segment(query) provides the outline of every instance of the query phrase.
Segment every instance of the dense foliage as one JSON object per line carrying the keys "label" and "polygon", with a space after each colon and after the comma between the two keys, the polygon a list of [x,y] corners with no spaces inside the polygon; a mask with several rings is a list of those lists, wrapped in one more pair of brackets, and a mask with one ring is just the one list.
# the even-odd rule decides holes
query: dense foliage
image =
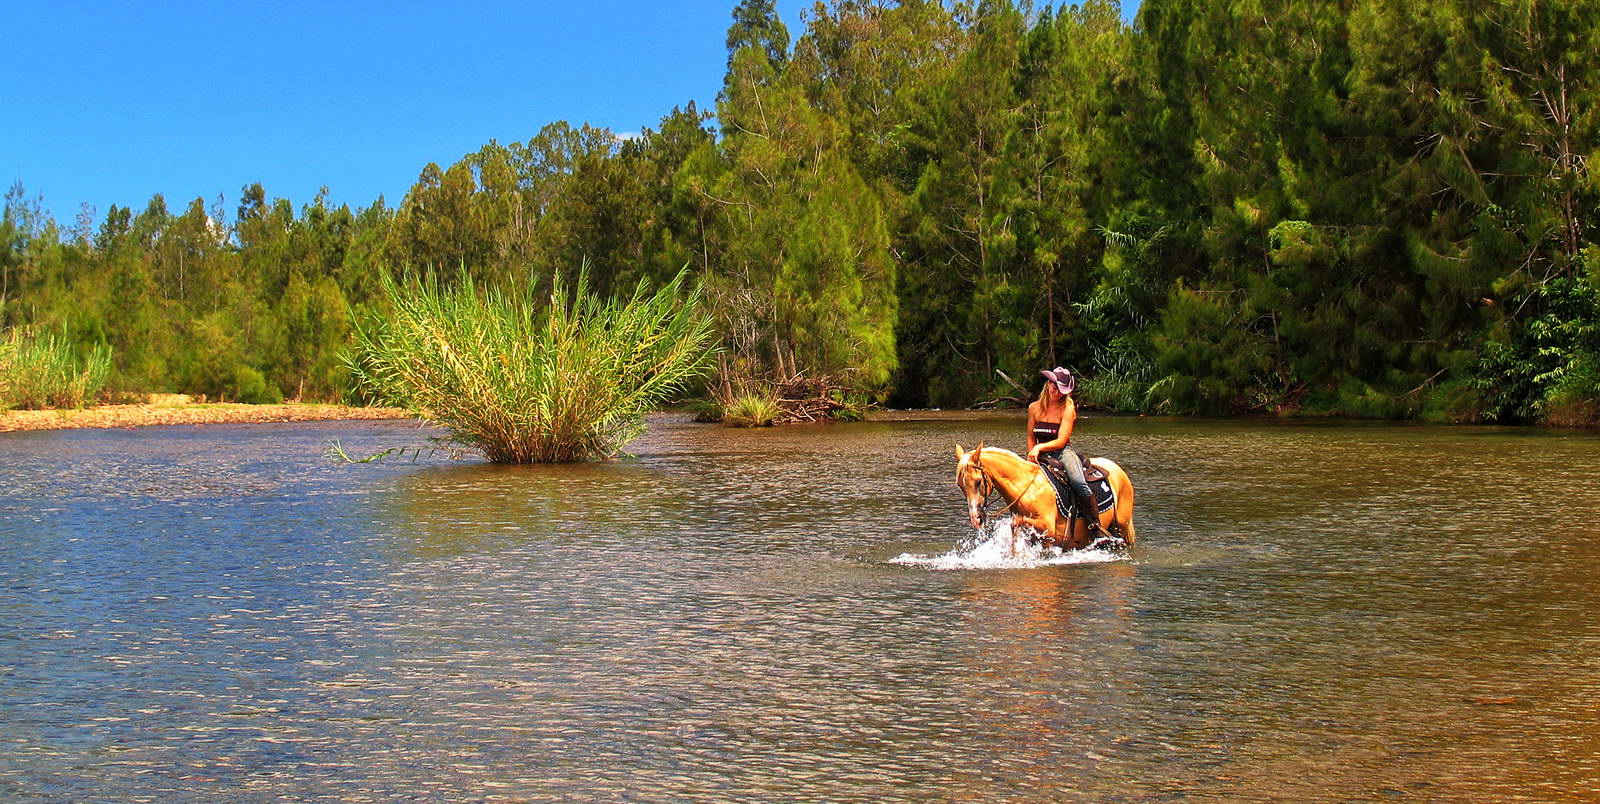
{"label": "dense foliage", "polygon": [[839,0],[815,6],[794,40],[768,0],[741,0],[727,34],[730,58],[713,119],[690,104],[636,138],[555,122],[521,143],[490,143],[445,168],[429,164],[399,207],[332,208],[320,197],[298,210],[251,185],[233,216],[198,199],[176,214],[157,196],[141,213],[113,206],[97,229],[91,215],[64,229],[14,189],[0,224],[0,296],[8,322],[47,325],[82,347],[111,346],[115,388],[180,390],[245,399],[340,396],[349,385],[338,355],[351,338],[352,317],[380,306],[389,266],[460,271],[485,288],[548,283],[588,260],[596,293],[666,282],[686,263],[704,282],[731,365],[747,373],[809,371],[901,405],[963,405],[1008,392],[999,376],[1062,363],[1084,374],[1090,400],[1123,410],[1220,413],[1259,411],[1459,420],[1593,422],[1600,408],[1600,254],[1591,225],[1600,195],[1588,162],[1600,139],[1600,0],[1441,0],[1426,4],[1360,0],[1145,0],[1131,26],[1112,1],[1024,10],[1009,1]]}
{"label": "dense foliage", "polygon": [[66,340],[47,333],[37,333],[15,329],[0,333],[0,411],[12,408],[77,408],[96,398],[104,387],[111,365],[109,350],[103,346],[92,348],[82,355]]}
{"label": "dense foliage", "polygon": [[360,389],[382,403],[407,408],[447,426],[452,441],[502,463],[571,462],[611,457],[644,431],[644,414],[679,394],[709,366],[714,334],[697,289],[684,289],[687,273],[683,271],[657,291],[647,292],[642,280],[629,298],[606,301],[588,292],[585,273],[570,294],[557,279],[547,304],[539,304],[528,283],[513,291],[481,290],[469,279],[447,289],[431,278],[406,283],[384,282],[385,313],[359,325],[348,367]]}

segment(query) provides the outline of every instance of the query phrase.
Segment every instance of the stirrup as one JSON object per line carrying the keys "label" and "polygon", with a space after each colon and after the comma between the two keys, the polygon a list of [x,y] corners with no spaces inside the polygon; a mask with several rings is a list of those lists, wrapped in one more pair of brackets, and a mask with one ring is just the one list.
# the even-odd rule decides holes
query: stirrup
{"label": "stirrup", "polygon": [[1086,534],[1089,540],[1087,549],[1100,548],[1109,548],[1113,549],[1126,546],[1125,540],[1113,534],[1107,529],[1094,522],[1086,522]]}

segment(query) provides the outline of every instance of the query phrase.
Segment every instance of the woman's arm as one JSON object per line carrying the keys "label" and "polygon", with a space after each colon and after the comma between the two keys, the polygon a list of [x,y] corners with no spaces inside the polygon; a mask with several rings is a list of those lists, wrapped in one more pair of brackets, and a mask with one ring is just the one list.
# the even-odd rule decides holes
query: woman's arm
{"label": "woman's arm", "polygon": [[1069,442],[1074,430],[1077,416],[1075,404],[1070,396],[1065,398],[1062,419],[1059,429],[1057,442],[1060,443],[1051,449],[1064,448]]}
{"label": "woman's arm", "polygon": [[1034,454],[1033,451],[1035,444],[1034,426],[1037,420],[1037,403],[1033,403],[1028,406],[1028,413],[1026,429],[1027,431],[1027,450],[1031,460]]}

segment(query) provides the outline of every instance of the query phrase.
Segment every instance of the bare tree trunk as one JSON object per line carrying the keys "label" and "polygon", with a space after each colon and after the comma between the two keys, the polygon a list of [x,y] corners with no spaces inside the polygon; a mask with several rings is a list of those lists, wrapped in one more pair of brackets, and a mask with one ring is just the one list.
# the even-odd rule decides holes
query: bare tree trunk
{"label": "bare tree trunk", "polygon": [[[1562,64],[1559,69],[1560,85],[1560,103],[1561,117],[1558,123],[1561,127],[1560,156],[1565,171],[1575,175],[1580,173],[1582,156],[1574,152],[1571,139],[1572,133],[1571,111],[1568,102],[1566,74],[1566,65]],[[1563,203],[1566,243],[1566,254],[1570,262],[1576,260],[1581,239],[1581,224],[1578,217],[1575,194],[1570,184],[1565,187]]]}
{"label": "bare tree trunk", "polygon": [[1055,308],[1053,293],[1053,271],[1047,271],[1045,280],[1047,300],[1048,342],[1048,363],[1052,366],[1058,365],[1056,351]]}

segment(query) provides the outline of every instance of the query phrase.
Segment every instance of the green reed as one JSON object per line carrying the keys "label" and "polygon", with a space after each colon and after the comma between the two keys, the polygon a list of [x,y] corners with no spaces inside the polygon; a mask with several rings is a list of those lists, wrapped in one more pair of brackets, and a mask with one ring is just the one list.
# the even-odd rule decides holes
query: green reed
{"label": "green reed", "polygon": [[764,427],[773,425],[783,411],[774,392],[754,392],[737,395],[722,406],[722,424],[731,427]]}
{"label": "green reed", "polygon": [[603,459],[614,455],[644,431],[644,414],[680,393],[707,368],[715,338],[710,317],[703,313],[701,291],[682,273],[652,294],[642,282],[627,299],[602,299],[589,293],[585,273],[570,290],[557,278],[546,305],[529,289],[505,291],[477,288],[467,279],[448,289],[432,278],[383,285],[389,312],[359,325],[347,363],[356,382],[378,402],[404,407],[447,427],[452,441],[499,463],[556,463]]}
{"label": "green reed", "polygon": [[95,399],[102,392],[111,371],[112,360],[109,347],[99,345],[81,357],[68,341],[47,333],[43,334],[14,329],[0,334],[0,409],[78,408]]}

